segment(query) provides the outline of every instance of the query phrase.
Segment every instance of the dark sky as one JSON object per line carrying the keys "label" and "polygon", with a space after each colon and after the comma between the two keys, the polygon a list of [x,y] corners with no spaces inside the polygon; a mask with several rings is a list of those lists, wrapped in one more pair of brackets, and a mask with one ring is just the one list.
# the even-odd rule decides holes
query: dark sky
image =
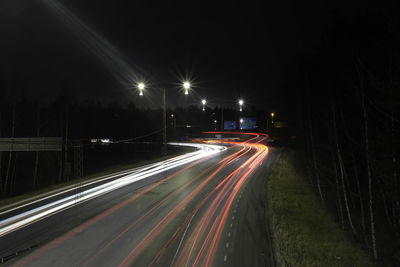
{"label": "dark sky", "polygon": [[[243,97],[247,104],[265,108],[283,100],[275,97],[301,56],[318,47],[322,29],[331,22],[330,14],[334,11],[350,17],[357,12],[370,12],[363,2],[313,1],[264,1],[263,4],[247,1],[238,2],[208,1],[175,2],[169,1],[147,1],[59,0],[64,6],[117,49],[124,61],[151,83],[150,96],[146,97],[148,103],[158,103],[158,87],[167,87],[169,98],[182,99],[178,87],[179,77],[189,77],[193,79],[195,92],[187,101],[194,103],[204,96],[213,104],[233,105],[239,97]],[[33,98],[48,99],[54,98],[62,89],[74,98],[107,101],[117,100],[126,102],[131,99],[141,104],[134,89],[123,86],[117,81],[104,62],[93,54],[93,47],[85,46],[76,30],[67,27],[60,15],[45,7],[44,0],[0,0],[0,76],[8,88],[28,95]]]}

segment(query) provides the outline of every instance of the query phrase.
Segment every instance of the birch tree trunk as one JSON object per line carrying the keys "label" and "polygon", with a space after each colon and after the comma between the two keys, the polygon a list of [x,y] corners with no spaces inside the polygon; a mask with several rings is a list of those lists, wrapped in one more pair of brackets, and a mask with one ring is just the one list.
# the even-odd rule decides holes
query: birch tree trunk
{"label": "birch tree trunk", "polygon": [[337,166],[336,162],[336,158],[334,156],[333,159],[334,157],[333,163],[334,161],[334,169],[335,177],[336,191],[338,207],[339,216],[340,222],[341,220],[342,229],[344,229],[344,219],[342,205],[340,190],[340,188],[338,176]]}
{"label": "birch tree trunk", "polygon": [[332,111],[333,115],[333,131],[335,138],[335,142],[337,157],[338,160],[341,179],[341,184],[343,196],[344,204],[345,204],[346,212],[350,227],[354,235],[356,236],[357,234],[355,227],[354,227],[348,202],[348,198],[346,190],[345,177],[345,171],[341,153],[338,136],[336,122],[335,108],[334,110],[334,107]]}
{"label": "birch tree trunk", "polygon": [[368,182],[369,204],[370,218],[371,236],[372,250],[374,258],[375,259],[379,258],[378,257],[376,242],[375,224],[374,217],[373,205],[372,178],[371,168],[370,164],[369,145],[368,122],[366,107],[365,102],[365,94],[364,89],[363,82],[361,79],[361,96],[363,116],[364,126],[365,149],[365,153],[366,163]]}
{"label": "birch tree trunk", "polygon": [[360,207],[361,225],[363,233],[364,238],[367,245],[367,241],[365,237],[366,235],[366,227],[365,220],[364,207],[363,198],[361,190],[357,167],[355,157],[353,151],[352,152],[352,156],[354,172],[356,182],[359,198]]}
{"label": "birch tree trunk", "polygon": [[[396,146],[396,141],[395,124],[394,115],[392,110],[391,117],[391,128],[392,150],[392,156],[393,176],[394,190],[396,193],[399,192],[400,187],[399,186],[398,176],[397,171],[397,167]],[[400,226],[400,205],[398,196],[396,196],[394,200],[392,205],[393,219],[393,225],[396,231],[398,231],[398,227]]]}
{"label": "birch tree trunk", "polygon": [[316,179],[317,186],[320,198],[322,202],[323,203],[324,203],[324,199],[321,188],[319,172],[316,156],[314,144],[313,131],[312,123],[310,113],[311,113],[309,109],[308,116],[309,114],[309,125],[310,139],[311,151],[312,155],[314,172]]}

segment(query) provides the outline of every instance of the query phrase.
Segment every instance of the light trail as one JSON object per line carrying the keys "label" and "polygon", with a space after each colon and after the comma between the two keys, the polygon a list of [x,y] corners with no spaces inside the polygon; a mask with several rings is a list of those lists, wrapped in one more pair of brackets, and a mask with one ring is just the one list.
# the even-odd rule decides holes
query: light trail
{"label": "light trail", "polygon": [[189,153],[163,161],[149,165],[142,169],[114,180],[78,193],[49,203],[0,221],[0,237],[26,226],[32,223],[45,218],[61,211],[115,190],[117,189],[160,173],[209,156],[227,149],[223,146],[199,144],[177,143],[172,143],[170,144],[175,145],[196,147],[200,150]]}
{"label": "light trail", "polygon": [[[242,150],[235,153],[225,159],[225,164],[223,164],[212,173],[165,216],[159,222],[131,251],[123,260],[119,266],[131,266],[135,261],[152,243],[164,230],[164,229],[174,221],[185,207],[189,205],[204,188],[227,164],[231,164],[235,158],[241,157],[254,148],[257,152],[247,160],[238,168],[225,177],[215,186],[213,190],[206,195],[192,213],[189,214],[184,221],[164,247],[171,243],[178,237],[177,233],[181,232],[203,206],[211,197],[215,192],[219,192],[201,218],[200,222],[194,227],[195,231],[186,239],[191,241],[185,243],[181,252],[177,251],[174,258],[179,255],[176,261],[170,264],[176,266],[190,266],[190,260],[195,247],[201,246],[192,265],[195,266],[201,266],[200,257],[206,257],[204,264],[209,265],[212,263],[223,228],[226,222],[227,214],[231,207],[233,200],[236,196],[239,190],[253,171],[255,166],[261,163],[263,159],[267,156],[268,151],[267,147],[258,143],[266,139],[269,135],[261,135],[264,137],[255,143],[247,143],[251,140],[259,138],[260,134],[250,134],[256,136],[244,142],[232,142],[226,141],[223,143],[236,144],[248,149],[244,154]],[[200,235],[207,232],[207,229],[211,224],[211,229],[209,230],[205,240],[202,244],[198,239]],[[155,263],[165,249],[159,252],[151,263]],[[218,209],[223,209],[215,219],[214,217]],[[208,246],[206,255],[204,255],[207,247]],[[215,238],[211,239],[212,235]],[[209,140],[206,142],[213,142]]]}
{"label": "light trail", "polygon": [[[253,167],[261,163],[263,159],[267,156],[268,150],[266,146],[257,144],[248,144],[258,151],[237,169],[220,182],[221,189],[210,204],[198,223],[194,228],[195,229],[187,239],[192,241],[186,243],[181,252],[174,266],[208,266],[212,265],[218,246],[222,232],[226,224],[227,218],[233,202],[241,188],[247,181],[254,169]],[[195,252],[195,258],[192,262],[192,256]],[[206,233],[206,237],[202,238],[202,234]],[[219,214],[215,217],[213,214]],[[216,212],[222,210],[218,213]]]}
{"label": "light trail", "polygon": [[[101,245],[89,254],[81,261],[80,266],[93,266],[105,260],[105,256],[124,244],[124,254],[112,265],[127,266],[141,264],[149,266],[164,264],[171,266],[209,266],[218,263],[217,253],[225,247],[220,245],[223,236],[228,228],[232,226],[228,220],[240,193],[268,154],[268,148],[260,143],[267,138],[267,135],[251,134],[252,138],[243,142],[223,140],[215,140],[216,143],[229,144],[229,149],[239,148],[220,160],[204,163],[207,168],[203,169],[198,164],[206,160],[207,156],[193,161],[169,176],[155,182],[116,205],[104,211],[40,248],[18,262],[17,267],[31,262],[35,259],[63,251],[64,247],[72,241],[71,237],[83,232],[92,235],[89,226],[95,229],[110,228],[109,221],[113,218],[112,214],[124,214],[124,210],[130,210],[138,205],[132,202],[136,200],[145,201],[144,196],[151,192],[165,192],[155,201],[147,204],[143,211],[119,226],[118,231],[108,234],[99,232],[92,237]],[[204,152],[214,153],[213,140],[208,139],[201,147]],[[143,173],[153,170],[164,165],[160,164],[155,166],[146,166]],[[175,185],[171,188],[172,183],[165,183],[174,177],[178,178]],[[143,171],[134,169],[134,174],[125,176],[134,176]],[[132,239],[127,243],[128,236],[136,236]],[[168,164],[175,164],[174,159]],[[196,165],[196,169],[188,170]],[[102,220],[108,217],[110,220]],[[185,161],[184,157],[179,159]],[[159,190],[154,191],[158,186]]]}
{"label": "light trail", "polygon": [[230,162],[226,159],[230,159],[239,155],[243,151],[238,151],[225,159],[222,165],[220,166],[207,177],[192,191],[174,208],[164,217],[160,221],[143,239],[138,245],[134,247],[121,263],[119,266],[130,266],[135,260],[157,237],[180,213],[184,207],[186,207],[201,191],[206,185],[210,183],[213,178]]}

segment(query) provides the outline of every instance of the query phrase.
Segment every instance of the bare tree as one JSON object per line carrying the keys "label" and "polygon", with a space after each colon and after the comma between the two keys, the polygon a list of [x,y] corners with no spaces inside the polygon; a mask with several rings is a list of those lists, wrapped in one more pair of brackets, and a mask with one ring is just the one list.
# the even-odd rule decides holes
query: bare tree
{"label": "bare tree", "polygon": [[333,107],[332,111],[333,117],[333,133],[334,135],[337,158],[339,164],[339,168],[341,179],[341,184],[343,196],[344,204],[345,204],[346,212],[350,227],[354,235],[357,235],[357,233],[352,220],[350,208],[348,202],[348,198],[346,190],[345,177],[345,168],[343,163],[341,150],[340,148],[338,135],[337,131],[336,120],[335,108]]}
{"label": "bare tree", "polygon": [[374,216],[373,204],[372,179],[371,166],[370,162],[369,147],[368,121],[365,100],[365,96],[363,80],[361,77],[361,99],[363,115],[364,128],[365,148],[365,155],[367,172],[368,182],[369,204],[370,218],[371,236],[372,250],[374,258],[377,259],[378,257],[376,241],[375,225]]}
{"label": "bare tree", "polygon": [[352,159],[353,163],[354,175],[356,182],[358,192],[360,208],[361,224],[362,229],[364,238],[364,242],[367,244],[368,243],[366,239],[366,226],[365,221],[364,206],[363,197],[360,185],[359,177],[358,172],[356,161],[353,151],[352,152]]}
{"label": "bare tree", "polygon": [[314,142],[313,130],[311,117],[310,113],[311,113],[310,109],[308,110],[309,124],[309,130],[310,142],[311,150],[313,161],[313,165],[314,173],[316,180],[318,190],[321,201],[324,203],[324,199],[321,188],[319,171],[317,162],[316,157]]}
{"label": "bare tree", "polygon": [[339,183],[337,167],[336,159],[337,158],[333,157],[334,168],[335,180],[336,187],[337,203],[339,218],[341,222],[342,229],[344,229],[344,220],[342,204],[340,191],[340,187]]}

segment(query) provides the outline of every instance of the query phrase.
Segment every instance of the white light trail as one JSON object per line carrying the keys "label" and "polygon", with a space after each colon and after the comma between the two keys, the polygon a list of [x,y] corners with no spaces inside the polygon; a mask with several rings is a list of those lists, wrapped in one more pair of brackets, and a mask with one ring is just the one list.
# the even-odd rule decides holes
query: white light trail
{"label": "white light trail", "polygon": [[[0,237],[26,226],[32,223],[79,204],[115,190],[122,187],[160,173],[183,165],[220,152],[227,149],[225,146],[189,143],[168,143],[172,145],[187,146],[199,148],[199,150],[156,163],[147,165],[125,174],[119,178],[103,184],[66,197],[27,211],[0,221]],[[22,206],[25,206],[44,200],[69,191],[76,192],[72,189],[67,190],[32,202]],[[121,172],[115,175],[121,176]],[[112,176],[107,178],[108,179],[112,179]],[[21,207],[19,207],[12,209],[15,210]],[[91,184],[96,183],[97,181],[90,183]]]}

